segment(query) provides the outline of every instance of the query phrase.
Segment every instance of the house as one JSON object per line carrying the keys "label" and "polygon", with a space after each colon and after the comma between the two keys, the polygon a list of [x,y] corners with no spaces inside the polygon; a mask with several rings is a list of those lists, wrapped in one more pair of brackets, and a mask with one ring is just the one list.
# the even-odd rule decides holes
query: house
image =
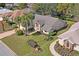
{"label": "house", "polygon": [[63,20],[56,18],[52,17],[49,15],[44,15],[46,16],[40,15],[35,14],[35,20],[34,18],[33,23],[35,31],[40,31],[44,33],[44,34],[48,34],[50,32],[57,31],[67,26],[67,23]]}
{"label": "house", "polygon": [[[4,24],[3,23],[3,19],[4,21],[3,17],[8,16],[8,17],[12,15],[13,11],[5,8],[0,7],[0,28],[2,28],[2,27]],[[0,30],[1,30],[2,29],[0,29]]]}
{"label": "house", "polygon": [[5,3],[5,7],[9,9],[13,8],[18,6],[18,3]]}
{"label": "house", "polygon": [[79,22],[79,15],[77,15],[73,17],[73,21],[78,22]]}
{"label": "house", "polygon": [[66,48],[73,50],[75,50],[79,51],[79,22],[78,22],[73,25],[71,27],[68,31],[58,36],[59,44],[65,47]]}
{"label": "house", "polygon": [[14,20],[15,18],[16,20],[16,17],[24,15],[22,10],[15,10],[11,16],[9,17]]}
{"label": "house", "polygon": [[12,15],[12,12],[14,11],[4,8],[1,7],[0,10],[0,16],[5,17],[3,16],[8,16]]}

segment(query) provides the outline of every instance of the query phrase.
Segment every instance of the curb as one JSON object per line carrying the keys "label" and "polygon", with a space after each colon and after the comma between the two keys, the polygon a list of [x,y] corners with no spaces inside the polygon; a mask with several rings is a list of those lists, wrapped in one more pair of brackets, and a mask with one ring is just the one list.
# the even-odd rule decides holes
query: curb
{"label": "curb", "polygon": [[54,48],[54,46],[58,40],[56,40],[50,44],[49,48],[52,54],[52,55],[57,56],[62,56],[56,52]]}

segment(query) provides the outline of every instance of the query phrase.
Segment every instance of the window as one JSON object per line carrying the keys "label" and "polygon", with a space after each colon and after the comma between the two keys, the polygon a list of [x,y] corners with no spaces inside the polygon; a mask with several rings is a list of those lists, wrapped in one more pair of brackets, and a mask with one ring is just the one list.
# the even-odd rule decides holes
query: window
{"label": "window", "polygon": [[39,27],[39,25],[40,24],[36,23],[36,27]]}

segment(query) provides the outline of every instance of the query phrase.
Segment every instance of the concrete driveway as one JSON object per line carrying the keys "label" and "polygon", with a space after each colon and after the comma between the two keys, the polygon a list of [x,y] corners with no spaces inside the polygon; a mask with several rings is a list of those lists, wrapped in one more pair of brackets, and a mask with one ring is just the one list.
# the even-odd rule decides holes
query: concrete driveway
{"label": "concrete driveway", "polygon": [[52,55],[57,56],[62,56],[56,52],[54,48],[55,45],[58,40],[55,40],[54,43],[53,41],[49,47],[50,51],[52,54]]}
{"label": "concrete driveway", "polygon": [[0,56],[16,56],[16,54],[5,44],[1,41],[0,42]]}
{"label": "concrete driveway", "polygon": [[8,31],[0,34],[0,39],[4,38],[11,35],[15,33],[15,30],[10,30],[12,31]]}

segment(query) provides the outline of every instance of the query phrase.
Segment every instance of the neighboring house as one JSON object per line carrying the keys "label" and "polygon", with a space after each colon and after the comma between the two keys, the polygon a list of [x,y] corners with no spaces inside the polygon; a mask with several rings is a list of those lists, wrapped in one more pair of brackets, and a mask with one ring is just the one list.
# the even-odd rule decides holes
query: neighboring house
{"label": "neighboring house", "polygon": [[4,8],[0,8],[0,16],[5,17],[3,16],[8,16],[12,15],[12,12],[14,11]]}
{"label": "neighboring house", "polygon": [[12,18],[13,20],[16,19],[16,17],[24,15],[22,10],[15,10],[11,16],[9,17]]}
{"label": "neighboring house", "polygon": [[60,46],[61,45],[66,47],[64,48],[72,49],[70,50],[75,50],[79,51],[79,22],[78,22],[73,25],[71,27],[68,31],[58,36]]}
{"label": "neighboring house", "polygon": [[3,17],[7,16],[11,16],[13,12],[14,11],[4,8],[1,7],[0,10],[0,25],[1,23],[0,27],[1,27],[3,19]]}
{"label": "neighboring house", "polygon": [[73,21],[79,22],[79,15],[77,15],[73,17]]}
{"label": "neighboring house", "polygon": [[31,8],[25,8],[22,10],[24,14],[27,14],[33,11]]}
{"label": "neighboring house", "polygon": [[18,6],[18,3],[5,3],[5,7],[9,9],[10,9],[14,7]]}
{"label": "neighboring house", "polygon": [[50,32],[57,31],[67,26],[67,23],[63,20],[49,16],[45,15],[47,16],[39,15],[35,14],[35,20],[34,18],[33,23],[35,31],[40,31],[46,34],[48,34]]}

